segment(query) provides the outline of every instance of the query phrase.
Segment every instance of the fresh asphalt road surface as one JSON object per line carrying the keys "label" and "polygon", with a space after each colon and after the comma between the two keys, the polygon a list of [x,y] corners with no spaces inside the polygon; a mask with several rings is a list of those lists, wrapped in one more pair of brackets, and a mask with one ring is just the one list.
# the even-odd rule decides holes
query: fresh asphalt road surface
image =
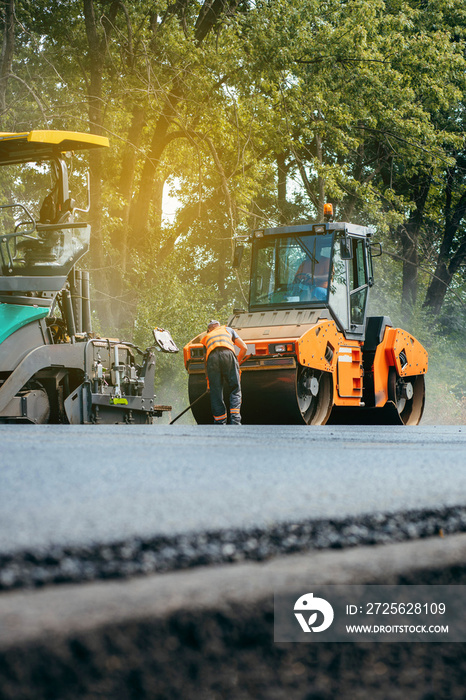
{"label": "fresh asphalt road surface", "polygon": [[84,546],[140,538],[234,528],[266,527],[276,523],[311,519],[355,517],[363,514],[388,513],[466,505],[466,428],[462,426],[378,427],[356,426],[326,426],[309,428],[304,426],[29,426],[0,426],[0,553],[10,553],[24,549],[72,545]]}

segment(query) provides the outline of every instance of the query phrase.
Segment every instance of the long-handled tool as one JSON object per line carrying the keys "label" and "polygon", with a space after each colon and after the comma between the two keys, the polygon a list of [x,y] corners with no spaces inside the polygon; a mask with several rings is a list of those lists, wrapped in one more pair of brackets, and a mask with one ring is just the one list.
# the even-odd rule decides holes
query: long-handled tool
{"label": "long-handled tool", "polygon": [[172,420],[171,420],[169,424],[171,425],[172,424],[176,421],[188,411],[194,405],[206,396],[209,392],[209,390],[206,390],[205,392],[196,399],[186,408],[178,415]]}

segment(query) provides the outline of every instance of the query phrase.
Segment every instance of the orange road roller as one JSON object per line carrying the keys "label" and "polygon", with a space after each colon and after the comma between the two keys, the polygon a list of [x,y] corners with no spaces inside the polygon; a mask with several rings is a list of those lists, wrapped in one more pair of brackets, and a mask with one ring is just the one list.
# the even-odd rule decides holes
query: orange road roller
{"label": "orange road roller", "polygon": [[[406,331],[394,327],[387,316],[367,316],[369,290],[374,283],[372,258],[381,254],[381,245],[372,243],[373,231],[368,227],[341,221],[253,230],[249,306],[248,311],[236,309],[226,325],[235,329],[248,346],[248,355],[242,366],[242,423],[247,424],[392,424],[417,425],[422,417],[425,399],[425,376],[428,366],[428,355],[422,344]],[[184,347],[184,360],[189,376],[189,396],[195,421],[200,424],[213,423],[206,384],[204,350],[201,333]],[[234,258],[240,259],[241,245]]]}

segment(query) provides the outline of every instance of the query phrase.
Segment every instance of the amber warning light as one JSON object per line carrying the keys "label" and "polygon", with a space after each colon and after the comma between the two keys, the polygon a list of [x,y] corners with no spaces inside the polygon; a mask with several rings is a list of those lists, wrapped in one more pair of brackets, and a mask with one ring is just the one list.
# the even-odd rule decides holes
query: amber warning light
{"label": "amber warning light", "polygon": [[333,216],[333,205],[330,203],[325,203],[324,206],[324,218],[328,220],[332,218]]}

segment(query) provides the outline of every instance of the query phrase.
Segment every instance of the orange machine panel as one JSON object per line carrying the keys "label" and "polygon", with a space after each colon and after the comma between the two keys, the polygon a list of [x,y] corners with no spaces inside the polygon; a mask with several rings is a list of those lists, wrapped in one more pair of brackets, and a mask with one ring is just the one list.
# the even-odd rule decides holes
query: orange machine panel
{"label": "orange machine panel", "polygon": [[300,339],[297,344],[297,350],[298,360],[301,365],[332,373],[334,390],[333,398],[335,406],[359,406],[362,397],[363,385],[363,377],[362,354],[359,340],[346,340],[333,321],[323,321],[307,331]]}
{"label": "orange machine panel", "polygon": [[374,359],[373,367],[375,402],[376,407],[381,407],[385,405],[388,399],[388,375],[390,367],[395,367],[398,376],[414,376],[427,373],[428,364],[428,353],[418,341],[404,330],[387,327],[382,341],[377,348]]}
{"label": "orange machine panel", "polygon": [[339,332],[333,321],[322,321],[309,329],[302,335],[297,344],[297,354],[298,360],[301,365],[328,372],[334,372],[336,358],[335,354],[340,344],[344,339],[343,335]]}
{"label": "orange machine panel", "polygon": [[362,354],[360,346],[348,345],[343,345],[339,348],[337,364],[337,389],[339,397],[357,399],[358,403],[362,397],[363,386],[362,365]]}
{"label": "orange machine panel", "polygon": [[411,376],[423,374],[427,372],[428,364],[428,355],[426,351],[419,341],[405,331],[400,329],[389,329],[388,335],[389,335],[387,351],[391,359],[390,364],[395,364],[398,376]]}

